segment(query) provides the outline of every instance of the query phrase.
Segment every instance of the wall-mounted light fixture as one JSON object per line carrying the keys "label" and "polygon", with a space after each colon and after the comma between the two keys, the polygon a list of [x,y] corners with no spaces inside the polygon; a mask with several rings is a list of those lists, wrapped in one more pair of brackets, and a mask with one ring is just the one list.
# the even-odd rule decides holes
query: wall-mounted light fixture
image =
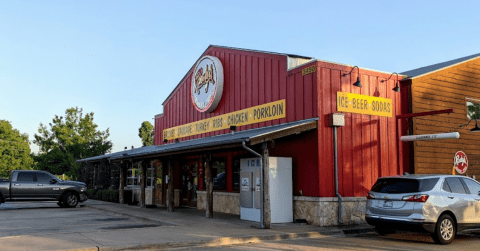
{"label": "wall-mounted light fixture", "polygon": [[230,128],[230,130],[232,133],[236,131],[237,130],[237,126],[235,125],[231,125]]}
{"label": "wall-mounted light fixture", "polygon": [[386,82],[395,74],[397,75],[396,84],[396,85],[392,90],[396,92],[400,92],[400,89],[398,79],[398,73],[394,72],[389,76],[389,78],[385,80],[381,80],[379,81],[383,83]]}
{"label": "wall-mounted light fixture", "polygon": [[[344,77],[350,75],[355,68],[357,68],[358,70],[358,75],[359,75],[359,68],[358,66],[354,66],[348,74],[344,73],[343,72],[342,77]],[[357,75],[357,79],[356,81],[353,85],[357,87],[360,87],[361,89],[362,85],[361,82],[359,78],[359,76],[358,77]]]}
{"label": "wall-mounted light fixture", "polygon": [[468,123],[465,125],[460,125],[461,128],[465,126],[469,125],[469,123],[473,120],[477,121],[476,122],[476,123],[475,127],[470,130],[470,132],[480,132],[480,126],[479,128],[477,119],[470,119]]}
{"label": "wall-mounted light fixture", "polygon": [[166,143],[169,141],[166,139],[164,139],[163,142]]}

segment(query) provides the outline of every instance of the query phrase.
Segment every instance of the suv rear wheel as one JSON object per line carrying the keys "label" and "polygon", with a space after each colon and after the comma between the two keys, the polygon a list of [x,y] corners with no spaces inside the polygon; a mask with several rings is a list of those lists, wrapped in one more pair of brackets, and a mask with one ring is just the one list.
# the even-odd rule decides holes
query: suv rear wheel
{"label": "suv rear wheel", "polygon": [[432,235],[433,240],[438,244],[450,244],[453,240],[455,238],[456,232],[456,226],[454,221],[450,215],[444,214],[438,220],[435,228],[435,232]]}
{"label": "suv rear wheel", "polygon": [[76,207],[78,203],[78,197],[75,193],[71,192],[67,192],[63,197],[63,202],[62,204],[66,207]]}

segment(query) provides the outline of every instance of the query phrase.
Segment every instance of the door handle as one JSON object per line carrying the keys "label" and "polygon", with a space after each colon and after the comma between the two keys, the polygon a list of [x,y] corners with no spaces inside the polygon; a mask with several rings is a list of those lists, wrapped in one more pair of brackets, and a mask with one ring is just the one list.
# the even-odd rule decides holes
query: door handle
{"label": "door handle", "polygon": [[21,184],[14,184],[14,186],[19,186]]}
{"label": "door handle", "polygon": [[449,199],[454,199],[454,196],[448,196]]}

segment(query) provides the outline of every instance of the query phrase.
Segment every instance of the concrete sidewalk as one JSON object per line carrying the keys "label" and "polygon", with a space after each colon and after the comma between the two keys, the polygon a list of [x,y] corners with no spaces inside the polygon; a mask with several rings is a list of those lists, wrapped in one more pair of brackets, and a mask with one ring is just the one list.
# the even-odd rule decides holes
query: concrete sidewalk
{"label": "concrete sidewalk", "polygon": [[373,227],[366,225],[361,225],[341,227],[320,227],[303,224],[290,223],[282,224],[272,224],[271,229],[260,229],[258,223],[240,220],[239,216],[219,213],[214,213],[214,218],[205,218],[205,211],[188,208],[176,208],[174,213],[168,213],[165,207],[149,208],[142,208],[121,204],[90,200],[82,204],[86,207],[130,217],[145,221],[157,226],[157,227],[134,228],[94,233],[90,235],[82,233],[97,245],[90,248],[80,250],[129,250],[160,249],[190,246],[207,246],[237,244],[253,242],[260,242],[264,240],[275,240],[308,237],[320,237],[330,235],[339,235],[372,231]]}

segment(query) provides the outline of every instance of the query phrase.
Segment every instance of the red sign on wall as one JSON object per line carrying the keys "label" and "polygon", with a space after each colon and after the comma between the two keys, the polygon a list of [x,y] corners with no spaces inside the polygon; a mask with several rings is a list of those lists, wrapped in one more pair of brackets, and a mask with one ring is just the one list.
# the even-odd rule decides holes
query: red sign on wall
{"label": "red sign on wall", "polygon": [[456,171],[460,174],[464,174],[467,170],[468,165],[468,161],[467,157],[465,153],[461,151],[459,151],[455,154],[454,159],[454,166]]}

